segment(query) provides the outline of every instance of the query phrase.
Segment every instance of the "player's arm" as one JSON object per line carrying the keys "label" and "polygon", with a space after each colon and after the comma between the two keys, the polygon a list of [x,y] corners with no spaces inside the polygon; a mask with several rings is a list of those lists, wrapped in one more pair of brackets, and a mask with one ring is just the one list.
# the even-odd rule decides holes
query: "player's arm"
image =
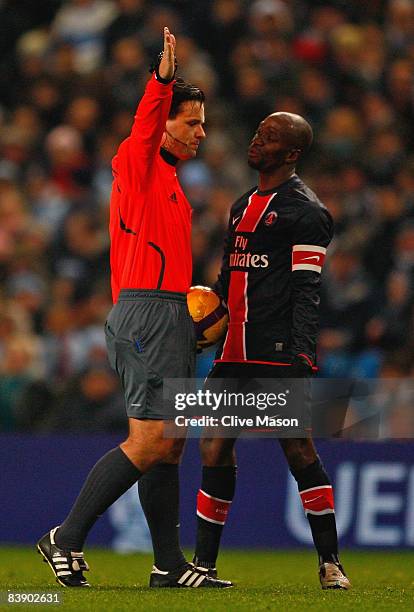
{"label": "player's arm", "polygon": [[333,222],[326,209],[310,208],[301,215],[295,225],[293,234],[291,287],[292,295],[292,359],[294,363],[302,363],[310,368],[315,364],[316,354],[316,339],[319,327],[319,311],[321,274],[327,248],[332,238],[333,232]]}
{"label": "player's arm", "polygon": [[158,154],[171,105],[175,70],[175,36],[169,32],[168,28],[164,28],[164,47],[161,62],[146,85],[145,92],[137,108],[130,136],[122,143],[114,162],[114,170],[133,187],[134,183],[139,188],[141,181],[146,179],[151,171],[154,157]]}

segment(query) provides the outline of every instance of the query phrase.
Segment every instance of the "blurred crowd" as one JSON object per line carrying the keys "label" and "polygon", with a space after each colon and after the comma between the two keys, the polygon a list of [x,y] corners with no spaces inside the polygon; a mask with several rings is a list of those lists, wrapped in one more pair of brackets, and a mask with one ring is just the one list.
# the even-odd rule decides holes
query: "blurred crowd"
{"label": "blurred crowd", "polygon": [[[112,431],[125,429],[123,402],[117,379],[108,366],[102,325],[111,306],[108,252],[108,212],[112,178],[111,161],[121,140],[128,135],[135,109],[149,77],[148,66],[160,50],[163,25],[168,25],[177,36],[178,73],[206,91],[206,138],[197,157],[180,168],[181,181],[194,210],[194,283],[212,285],[217,274],[229,207],[257,179],[246,163],[246,146],[259,121],[272,111],[285,110],[302,114],[312,123],[316,138],[311,152],[298,170],[301,177],[312,187],[334,216],[336,231],[323,277],[319,363],[322,376],[402,379],[411,375],[414,367],[414,0],[331,1],[305,0],[42,0],[0,1],[0,431]],[[200,373],[206,370],[212,352],[200,359]]]}

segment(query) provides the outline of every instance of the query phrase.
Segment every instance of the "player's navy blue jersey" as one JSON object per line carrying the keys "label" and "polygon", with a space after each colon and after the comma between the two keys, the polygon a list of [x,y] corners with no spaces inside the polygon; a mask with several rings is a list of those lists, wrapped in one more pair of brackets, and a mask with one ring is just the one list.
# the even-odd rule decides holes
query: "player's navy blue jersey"
{"label": "player's navy blue jersey", "polygon": [[229,325],[226,337],[216,356],[217,362],[252,362],[278,364],[288,364],[296,354],[306,356],[310,362],[315,363],[316,338],[318,329],[318,318],[320,276],[327,248],[333,236],[333,223],[330,214],[317,197],[295,174],[291,179],[271,191],[262,192],[252,189],[235,202],[231,210],[221,271],[215,289],[226,301],[229,311]]}

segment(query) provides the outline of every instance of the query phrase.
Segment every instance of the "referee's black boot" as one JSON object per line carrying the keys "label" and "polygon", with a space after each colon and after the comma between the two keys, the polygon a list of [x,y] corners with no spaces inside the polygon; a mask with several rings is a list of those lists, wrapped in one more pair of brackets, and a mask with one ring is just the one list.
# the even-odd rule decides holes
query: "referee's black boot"
{"label": "referee's black boot", "polygon": [[61,549],[56,545],[54,537],[58,527],[56,527],[44,535],[39,541],[37,545],[38,552],[42,555],[44,561],[48,563],[54,574],[58,583],[62,586],[67,587],[88,587],[90,586],[83,574],[84,571],[89,571],[89,567],[84,559],[83,552],[76,552],[66,549]]}
{"label": "referee's black boot", "polygon": [[229,581],[219,580],[208,576],[206,571],[201,571],[190,562],[174,570],[170,571],[162,571],[154,566],[151,573],[149,587],[155,587],[180,588],[184,587],[197,588],[201,587],[208,588],[229,588],[234,585]]}
{"label": "referee's black boot", "polygon": [[205,573],[208,577],[216,579],[218,578],[218,572],[216,567],[215,564],[208,563],[199,561],[195,555],[194,555],[193,559],[193,563],[198,571]]}

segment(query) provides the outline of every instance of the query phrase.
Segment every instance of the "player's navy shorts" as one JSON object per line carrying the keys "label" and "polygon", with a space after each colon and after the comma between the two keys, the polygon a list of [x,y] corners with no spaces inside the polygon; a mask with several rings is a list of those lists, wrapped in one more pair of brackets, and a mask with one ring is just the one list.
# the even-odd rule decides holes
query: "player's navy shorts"
{"label": "player's navy shorts", "polygon": [[189,313],[185,294],[159,290],[122,289],[118,301],[109,313],[105,326],[105,331],[109,360],[112,367],[119,375],[125,395],[127,416],[138,419],[169,419],[163,408],[163,378],[193,378],[195,374],[196,339],[193,322]]}
{"label": "player's navy shorts", "polygon": [[284,366],[263,364],[247,363],[222,362],[220,363],[215,363],[207,378],[229,378],[234,379],[259,378],[289,378],[291,366],[288,365]]}
{"label": "player's navy shorts", "polygon": [[[277,393],[281,391],[290,396],[286,406],[289,416],[298,418],[301,425],[300,434],[296,435],[295,430],[286,430],[283,435],[279,433],[276,437],[305,437],[310,430],[311,420],[311,377],[305,377],[300,379],[292,378],[292,370],[290,364],[285,366],[265,364],[221,362],[214,365],[205,382],[205,388],[217,392],[223,391],[247,394],[262,391]],[[251,415],[244,412],[242,416],[253,416]],[[263,380],[268,379],[268,383]]]}
{"label": "player's navy shorts", "polygon": [[[291,376],[291,365],[284,366],[276,365],[248,363],[224,362],[213,364],[213,368],[210,371],[205,382],[205,387],[210,388],[214,387],[215,391],[220,391],[222,387],[235,392],[242,392],[247,393],[251,391],[250,387],[256,388],[255,380],[266,379],[277,379],[278,381],[289,380]],[[270,382],[267,389],[270,390]],[[308,396],[305,400],[308,401]],[[301,396],[305,399],[304,395]]]}

